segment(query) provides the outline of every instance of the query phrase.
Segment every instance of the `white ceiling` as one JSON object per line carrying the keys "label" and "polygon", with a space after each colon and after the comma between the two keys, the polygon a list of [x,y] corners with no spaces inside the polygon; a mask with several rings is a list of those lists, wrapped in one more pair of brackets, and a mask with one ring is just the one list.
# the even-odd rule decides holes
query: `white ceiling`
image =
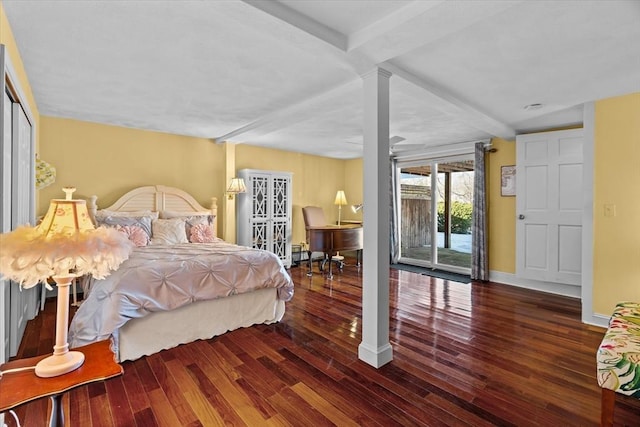
{"label": "white ceiling", "polygon": [[[96,1],[2,1],[27,71],[40,114],[236,142],[344,159],[362,157],[362,75],[377,65],[393,73],[390,85],[390,135],[401,141],[393,146],[395,151],[496,137],[513,138],[516,133],[581,123],[584,102],[640,91],[640,1],[529,1],[293,0],[271,1],[250,0]],[[525,104],[542,103],[540,110],[524,110]]]}

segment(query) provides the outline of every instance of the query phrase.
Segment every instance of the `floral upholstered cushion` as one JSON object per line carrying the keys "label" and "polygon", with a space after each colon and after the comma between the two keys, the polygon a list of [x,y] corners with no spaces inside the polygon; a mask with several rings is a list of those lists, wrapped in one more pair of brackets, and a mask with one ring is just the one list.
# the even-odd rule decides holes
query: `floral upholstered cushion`
{"label": "floral upholstered cushion", "polygon": [[630,302],[622,302],[617,304],[613,314],[609,322],[609,326],[597,352],[597,377],[600,387],[610,389],[623,394],[640,398],[640,303]]}

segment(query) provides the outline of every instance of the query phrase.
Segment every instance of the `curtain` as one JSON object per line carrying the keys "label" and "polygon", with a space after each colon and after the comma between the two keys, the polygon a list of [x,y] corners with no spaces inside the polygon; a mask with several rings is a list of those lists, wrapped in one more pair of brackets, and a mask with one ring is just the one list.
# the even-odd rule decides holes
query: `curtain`
{"label": "curtain", "polygon": [[399,237],[399,224],[398,215],[400,208],[398,202],[399,197],[397,193],[398,187],[397,183],[398,181],[398,177],[397,160],[392,158],[390,161],[390,237],[390,260],[391,264],[397,264],[400,256]]}
{"label": "curtain", "polygon": [[473,207],[472,244],[472,254],[471,279],[476,280],[485,281],[489,280],[487,237],[487,216],[485,172],[485,142],[476,142],[475,147],[474,184]]}

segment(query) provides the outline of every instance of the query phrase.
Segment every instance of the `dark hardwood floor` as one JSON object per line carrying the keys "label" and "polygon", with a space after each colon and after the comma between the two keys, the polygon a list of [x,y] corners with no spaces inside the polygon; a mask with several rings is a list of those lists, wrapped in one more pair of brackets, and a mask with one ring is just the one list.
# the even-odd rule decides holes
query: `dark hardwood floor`
{"label": "dark hardwood floor", "polygon": [[[390,270],[391,296],[390,340],[394,350],[393,362],[377,370],[357,359],[357,348],[361,340],[361,277],[355,267],[348,266],[331,281],[318,274],[308,279],[305,268],[291,268],[297,290],[282,322],[234,331],[206,341],[199,341],[124,364],[125,375],[105,382],[77,388],[62,398],[68,426],[157,426],[271,425],[320,426],[329,425],[412,426],[597,426],[600,412],[600,390],[597,386],[595,352],[605,330],[580,323],[580,303],[576,300],[494,283],[461,284],[398,270]],[[53,300],[47,302],[45,311],[29,323],[18,357],[27,357],[52,351],[55,308]],[[640,400],[617,395],[615,425],[640,426]],[[44,426],[50,406],[46,398],[17,408],[23,426]],[[5,419],[9,427],[16,425],[10,416]]]}

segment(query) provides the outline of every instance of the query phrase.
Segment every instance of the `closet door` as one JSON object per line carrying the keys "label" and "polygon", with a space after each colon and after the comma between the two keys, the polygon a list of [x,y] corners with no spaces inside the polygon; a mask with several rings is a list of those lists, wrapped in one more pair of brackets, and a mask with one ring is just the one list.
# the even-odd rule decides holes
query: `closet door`
{"label": "closet door", "polygon": [[[12,229],[28,224],[33,225],[34,209],[33,193],[32,189],[35,187],[34,160],[35,156],[32,145],[32,134],[31,125],[19,103],[12,103],[12,110],[12,204],[11,221]],[[10,352],[11,357],[16,354],[28,320],[37,308],[38,287],[21,290],[18,284],[11,283],[11,317]]]}
{"label": "closet door", "polygon": [[[12,110],[12,103],[8,94],[2,89],[3,101],[0,107],[2,110],[0,116],[1,125],[0,130],[2,133],[0,140],[1,159],[0,176],[0,188],[2,195],[0,202],[0,233],[11,231],[11,160],[12,146],[11,142]],[[2,309],[0,315],[0,335],[1,339],[0,348],[0,361],[5,362],[10,356],[9,340],[10,342],[10,330],[11,319],[10,298],[11,288],[9,280],[0,280],[0,308]]]}
{"label": "closet door", "polygon": [[[0,43],[0,92],[3,99],[0,103],[0,188],[1,192],[0,211],[0,232],[4,233],[12,230],[18,225],[29,223],[33,225],[35,220],[35,144],[32,115],[19,81],[4,46]],[[36,315],[38,307],[38,286],[22,292],[17,284],[4,280],[0,285],[0,361],[3,362],[15,355],[23,335],[26,322]]]}

